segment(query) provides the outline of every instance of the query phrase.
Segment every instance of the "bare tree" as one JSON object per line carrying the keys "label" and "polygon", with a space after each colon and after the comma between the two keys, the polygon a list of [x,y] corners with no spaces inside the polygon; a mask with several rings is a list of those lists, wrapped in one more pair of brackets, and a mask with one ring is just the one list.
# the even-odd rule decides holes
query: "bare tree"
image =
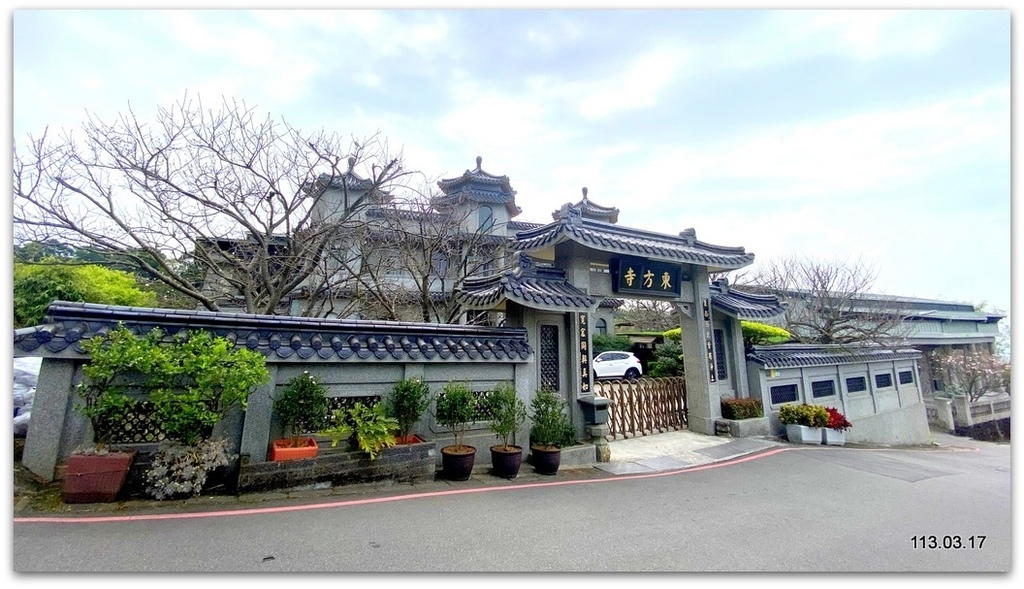
{"label": "bare tree", "polygon": [[620,307],[616,311],[616,321],[632,325],[635,330],[645,332],[660,332],[679,327],[680,323],[677,309],[669,302],[655,300],[629,299]]}
{"label": "bare tree", "polygon": [[1011,364],[1000,357],[987,351],[950,350],[943,352],[933,352],[931,359],[938,375],[947,391],[952,394],[966,396],[970,402],[976,402],[988,394],[1010,393]]}
{"label": "bare tree", "polygon": [[876,343],[892,346],[903,341],[908,329],[905,319],[907,312],[894,297],[870,294],[875,280],[875,270],[861,261],[819,260],[803,257],[791,257],[761,266],[750,274],[737,277],[742,281],[737,286],[750,291],[770,293],[789,303],[783,326],[797,342],[827,344]]}
{"label": "bare tree", "polygon": [[[259,118],[254,108],[225,99],[217,110],[205,109],[201,101],[186,96],[170,108],[160,108],[152,124],[140,119],[130,108],[111,124],[89,115],[79,138],[68,132],[53,141],[46,131],[40,139],[29,138],[27,149],[14,151],[13,183],[15,240],[21,242],[55,239],[74,247],[114,256],[212,311],[228,304],[255,313],[277,313],[283,301],[324,263],[325,254],[336,242],[357,229],[356,213],[411,174],[378,136],[349,142],[323,131],[306,135],[284,122]],[[370,188],[344,195],[348,205],[344,214],[323,218],[312,214],[328,190],[354,173],[358,166]]]}
{"label": "bare tree", "polygon": [[481,227],[473,222],[477,212],[471,208],[447,208],[440,210],[434,207],[435,200],[428,190],[420,189],[410,196],[393,198],[366,211],[366,223],[352,237],[348,245],[334,248],[329,254],[322,276],[328,277],[336,300],[326,301],[327,288],[319,289],[322,297],[309,303],[311,309],[352,312],[357,310],[364,317],[387,320],[420,320],[425,322],[456,323],[464,312],[454,294],[468,276],[504,269],[506,236],[496,227]]}

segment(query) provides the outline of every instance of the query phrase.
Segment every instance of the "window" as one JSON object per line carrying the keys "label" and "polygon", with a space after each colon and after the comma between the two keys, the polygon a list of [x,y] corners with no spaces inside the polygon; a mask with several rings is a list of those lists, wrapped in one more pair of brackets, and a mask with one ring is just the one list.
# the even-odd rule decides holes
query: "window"
{"label": "window", "polygon": [[787,385],[777,385],[770,388],[771,403],[774,405],[797,401],[798,397],[798,388],[796,384],[789,384]]}
{"label": "window", "polygon": [[607,321],[602,318],[597,320],[595,327],[596,334],[603,335],[607,335]]}
{"label": "window", "polygon": [[835,381],[831,380],[824,380],[822,381],[813,381],[811,384],[813,398],[820,398],[834,396],[835,394]]}
{"label": "window", "polygon": [[434,275],[440,277],[444,277],[448,275],[449,261],[448,256],[443,252],[438,251],[433,254],[431,262],[431,268]]}
{"label": "window", "polygon": [[883,373],[875,375],[875,384],[877,389],[892,387],[893,382],[891,373]]}
{"label": "window", "polygon": [[846,383],[847,391],[851,393],[867,391],[866,378],[862,376],[857,377],[846,378]]}
{"label": "window", "polygon": [[913,371],[900,371],[899,374],[899,384],[911,384],[914,382]]}
{"label": "window", "polygon": [[728,378],[726,367],[726,363],[724,339],[724,334],[722,329],[715,329],[713,332],[715,351],[715,355],[716,375],[719,380],[723,380]]}
{"label": "window", "polygon": [[490,231],[493,227],[494,224],[493,211],[490,206],[484,205],[479,210],[479,230],[484,231]]}

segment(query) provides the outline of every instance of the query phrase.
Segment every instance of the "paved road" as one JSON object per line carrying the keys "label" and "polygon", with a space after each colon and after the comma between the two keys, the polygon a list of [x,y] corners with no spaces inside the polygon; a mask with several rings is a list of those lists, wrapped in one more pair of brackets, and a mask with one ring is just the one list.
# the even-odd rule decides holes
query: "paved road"
{"label": "paved road", "polygon": [[901,450],[782,446],[732,462],[634,475],[555,479],[530,485],[460,488],[456,483],[436,492],[399,496],[378,495],[309,503],[283,502],[240,511],[175,514],[169,511],[131,513],[126,521],[77,519],[71,522],[16,517],[13,529],[13,567],[15,571],[248,572],[493,571],[1009,571],[1011,560],[1011,486],[1009,445],[974,443],[973,447]]}

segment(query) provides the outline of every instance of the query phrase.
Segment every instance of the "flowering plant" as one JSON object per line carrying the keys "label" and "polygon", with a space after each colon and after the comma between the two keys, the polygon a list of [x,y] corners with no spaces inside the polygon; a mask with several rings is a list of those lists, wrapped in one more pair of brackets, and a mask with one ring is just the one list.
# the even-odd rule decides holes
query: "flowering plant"
{"label": "flowering plant", "polygon": [[828,428],[839,431],[845,431],[851,428],[852,424],[847,419],[844,414],[831,407],[827,407],[826,410],[828,414]]}
{"label": "flowering plant", "polygon": [[802,404],[800,405],[785,405],[780,408],[779,415],[780,422],[784,424],[794,424],[817,428],[828,427],[828,423],[829,415],[824,407],[814,405]]}

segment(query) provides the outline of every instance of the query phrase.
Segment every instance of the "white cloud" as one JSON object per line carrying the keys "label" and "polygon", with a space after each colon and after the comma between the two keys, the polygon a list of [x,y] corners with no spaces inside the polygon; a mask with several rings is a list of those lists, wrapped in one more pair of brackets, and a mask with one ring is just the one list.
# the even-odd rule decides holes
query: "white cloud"
{"label": "white cloud", "polygon": [[597,119],[628,110],[653,106],[659,102],[659,93],[666,87],[675,82],[680,71],[688,62],[688,55],[684,50],[665,47],[652,50],[624,65],[621,69],[596,80],[572,84],[577,87],[573,94],[581,97],[578,106],[579,113],[585,118],[590,120]]}

